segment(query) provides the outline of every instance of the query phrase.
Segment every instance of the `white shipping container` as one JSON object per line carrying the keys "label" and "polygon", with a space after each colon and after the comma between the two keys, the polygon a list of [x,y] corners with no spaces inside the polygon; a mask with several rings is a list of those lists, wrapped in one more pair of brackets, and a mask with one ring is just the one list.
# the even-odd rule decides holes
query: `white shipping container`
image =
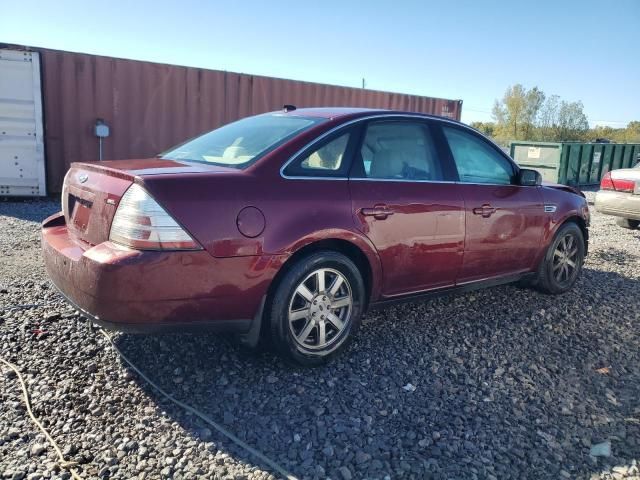
{"label": "white shipping container", "polygon": [[0,196],[46,196],[46,190],[43,124],[39,53],[0,49]]}

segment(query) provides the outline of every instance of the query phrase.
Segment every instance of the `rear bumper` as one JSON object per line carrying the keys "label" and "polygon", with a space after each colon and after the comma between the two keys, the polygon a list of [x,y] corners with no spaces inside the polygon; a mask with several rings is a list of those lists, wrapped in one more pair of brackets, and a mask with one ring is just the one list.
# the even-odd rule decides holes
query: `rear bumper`
{"label": "rear bumper", "polygon": [[597,192],[595,200],[595,209],[601,213],[625,218],[629,219],[640,220],[640,195],[629,193],[605,190],[601,190]]}
{"label": "rear bumper", "polygon": [[194,327],[247,333],[260,309],[262,300],[281,262],[279,256],[266,256],[215,258],[206,251],[137,251],[108,241],[94,246],[87,245],[69,235],[63,217],[59,214],[46,219],[42,226],[42,249],[47,274],[66,299],[92,321],[111,329],[138,332],[181,330]]}

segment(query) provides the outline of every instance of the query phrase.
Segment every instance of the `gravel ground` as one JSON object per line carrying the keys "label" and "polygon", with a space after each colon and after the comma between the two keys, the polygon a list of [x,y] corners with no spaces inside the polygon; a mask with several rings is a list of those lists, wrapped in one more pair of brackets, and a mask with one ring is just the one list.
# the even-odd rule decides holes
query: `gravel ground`
{"label": "gravel ground", "polygon": [[[596,478],[639,478],[640,451],[640,232],[621,229],[608,217],[593,213],[591,252],[576,288],[559,298],[509,286],[368,313],[358,337],[343,356],[326,367],[311,369],[291,367],[269,352],[247,352],[231,338],[212,335],[173,335],[141,336],[115,334],[117,346],[165,389],[203,411],[300,478],[445,478],[449,479]],[[39,246],[38,222],[58,209],[57,201],[0,202],[0,354],[17,365],[26,377],[36,413],[69,457],[80,462],[83,478],[275,478],[275,473],[195,418],[165,400],[122,362],[96,328],[91,327],[61,301],[43,272]],[[0,377],[0,478],[69,478],[69,473],[59,469],[54,452],[26,415],[16,377],[3,368]],[[11,310],[11,305],[51,303],[45,307]]]}

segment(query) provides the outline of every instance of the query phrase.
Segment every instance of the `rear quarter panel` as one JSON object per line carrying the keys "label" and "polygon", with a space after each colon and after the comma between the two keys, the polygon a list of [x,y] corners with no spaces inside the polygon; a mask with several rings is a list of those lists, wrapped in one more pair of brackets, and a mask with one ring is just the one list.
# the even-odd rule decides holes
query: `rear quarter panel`
{"label": "rear quarter panel", "polygon": [[[245,170],[234,172],[142,176],[141,181],[149,191],[178,222],[182,224],[209,253],[216,257],[271,255],[280,256],[280,266],[294,253],[305,246],[321,240],[336,239],[348,241],[358,247],[368,259],[371,270],[371,301],[377,300],[382,276],[380,261],[374,247],[365,235],[357,230],[352,216],[348,180],[334,180],[285,179],[280,174],[280,169],[287,160],[323,133],[357,116],[353,115],[328,120],[281,146]],[[257,207],[265,217],[265,230],[253,239],[240,234],[237,223],[238,213],[247,206]]]}
{"label": "rear quarter panel", "polygon": [[[178,222],[185,227],[208,252],[215,257],[228,257],[270,255],[281,256],[281,266],[291,254],[310,244],[321,240],[336,239],[348,241],[358,247],[368,259],[371,270],[372,301],[377,299],[381,277],[380,262],[374,247],[366,237],[356,229],[352,216],[348,180],[318,180],[284,179],[276,172],[239,172],[232,174],[202,174],[167,177],[155,176],[144,178],[144,185]],[[240,233],[237,222],[239,212],[249,206],[259,209],[265,218],[265,227],[262,233],[254,238],[248,238]]]}

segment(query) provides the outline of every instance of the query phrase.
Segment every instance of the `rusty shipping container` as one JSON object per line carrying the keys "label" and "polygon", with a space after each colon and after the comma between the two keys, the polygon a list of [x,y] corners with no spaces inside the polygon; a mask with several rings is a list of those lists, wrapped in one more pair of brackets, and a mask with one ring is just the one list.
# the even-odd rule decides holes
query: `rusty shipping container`
{"label": "rusty shipping container", "polygon": [[326,106],[346,106],[393,109],[426,113],[460,119],[462,101],[353,88],[221,71],[154,63],[38,48],[0,44],[0,48],[37,52],[40,56],[43,103],[47,186],[49,193],[60,191],[64,175],[72,161],[98,159],[98,140],[93,129],[98,118],[110,126],[110,134],[103,142],[103,159],[142,158],[152,156],[186,139],[246,116],[281,109],[283,104],[293,104],[299,107]]}

